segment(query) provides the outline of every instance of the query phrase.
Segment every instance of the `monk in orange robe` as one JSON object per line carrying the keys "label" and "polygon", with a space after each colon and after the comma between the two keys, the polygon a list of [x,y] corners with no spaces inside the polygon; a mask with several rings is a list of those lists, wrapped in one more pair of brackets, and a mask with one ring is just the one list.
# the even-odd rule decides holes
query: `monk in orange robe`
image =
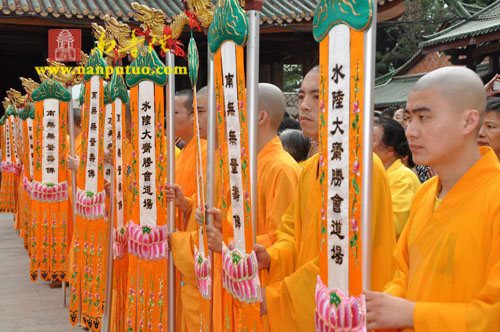
{"label": "monk in orange robe", "polygon": [[[319,158],[317,153],[304,163],[294,200],[281,219],[281,223],[276,232],[276,242],[268,249],[258,244],[254,246],[259,263],[259,269],[269,269],[269,285],[262,289],[261,315],[268,315],[269,325],[265,327],[271,331],[314,331],[314,312],[315,308],[314,293],[316,278],[319,273],[319,226],[320,222],[319,207],[321,192],[318,175]],[[372,288],[379,289],[392,277],[393,268],[390,258],[395,242],[389,184],[382,164],[379,158],[374,155],[373,172],[373,215],[372,238]],[[316,66],[304,77],[299,94],[299,110],[301,126],[305,135],[313,139],[318,137],[319,97],[319,70]]]}
{"label": "monk in orange robe", "polygon": [[[194,135],[194,123],[193,94],[192,90],[185,89],[178,92],[175,97],[175,136],[180,137],[186,144],[176,159],[176,177],[175,184],[166,186],[167,202],[171,194],[182,198],[183,204],[178,205],[176,223],[177,231],[169,236],[169,242],[177,272],[176,281],[176,331],[199,331],[199,295],[194,278],[194,256],[188,254],[192,249],[193,233],[197,228],[196,220],[190,218],[186,197],[190,198],[191,204],[195,201],[197,184],[196,163],[196,139]],[[199,130],[203,170],[205,175],[206,163],[206,147],[207,109],[199,106],[198,113]],[[197,100],[206,95],[206,91],[198,91]]]}
{"label": "monk in orange robe", "polygon": [[[257,197],[258,201],[257,208],[257,242],[268,248],[275,240],[275,232],[280,222],[281,217],[293,199],[301,168],[289,153],[284,150],[276,132],[283,118],[286,104],[284,96],[280,89],[273,85],[263,83],[259,85],[259,116],[257,142],[258,155],[257,166]],[[207,225],[207,233],[209,249],[214,253],[214,270],[213,326],[215,330],[222,330],[221,281],[221,263],[222,239],[220,215],[220,211],[216,208],[206,211],[216,215],[215,225]],[[198,98],[198,107],[209,105],[205,95]],[[192,279],[195,286],[194,271],[194,259],[190,256],[190,265],[192,272]],[[262,273],[260,277],[263,285],[267,285],[267,273]],[[218,168],[216,164],[216,187],[220,187],[220,180],[218,172]],[[221,196],[215,196],[215,206],[220,208]],[[232,229],[232,221],[226,219],[227,227]],[[237,305],[232,310],[237,314],[239,309]],[[195,242],[196,231],[191,239]]]}
{"label": "monk in orange robe", "polygon": [[407,331],[495,331],[500,325],[500,201],[497,196],[500,185],[500,165],[491,147],[477,147],[477,136],[485,112],[486,98],[481,79],[472,71],[464,67],[445,67],[429,73],[418,80],[408,97],[407,108],[411,117],[406,134],[416,163],[431,166],[438,175],[424,184],[413,199],[408,221],[399,239],[395,253],[396,276],[385,288],[385,293],[366,292],[368,329],[391,328]]}

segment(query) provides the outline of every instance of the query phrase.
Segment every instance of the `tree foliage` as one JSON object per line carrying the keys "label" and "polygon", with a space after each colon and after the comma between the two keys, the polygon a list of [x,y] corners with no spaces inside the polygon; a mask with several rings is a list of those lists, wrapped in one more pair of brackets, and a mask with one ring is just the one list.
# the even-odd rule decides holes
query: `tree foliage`
{"label": "tree foliage", "polygon": [[283,64],[283,83],[284,81],[283,90],[285,92],[297,92],[300,87],[302,80],[303,75],[302,72],[302,64]]}
{"label": "tree foliage", "polygon": [[457,1],[464,3],[472,4],[483,8],[496,0],[404,0],[406,11],[397,21],[383,22],[378,25],[377,32],[376,67],[376,74],[381,76],[402,65],[412,57],[419,49],[419,44],[424,40],[424,36],[434,33],[456,22],[465,16],[454,8]]}

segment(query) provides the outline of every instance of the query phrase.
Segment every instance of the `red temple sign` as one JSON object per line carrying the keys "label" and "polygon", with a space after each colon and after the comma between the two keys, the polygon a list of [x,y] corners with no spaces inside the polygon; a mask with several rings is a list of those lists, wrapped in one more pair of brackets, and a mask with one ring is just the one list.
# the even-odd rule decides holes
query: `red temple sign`
{"label": "red temple sign", "polygon": [[48,52],[50,60],[61,62],[77,62],[81,60],[81,29],[49,29],[49,48]]}

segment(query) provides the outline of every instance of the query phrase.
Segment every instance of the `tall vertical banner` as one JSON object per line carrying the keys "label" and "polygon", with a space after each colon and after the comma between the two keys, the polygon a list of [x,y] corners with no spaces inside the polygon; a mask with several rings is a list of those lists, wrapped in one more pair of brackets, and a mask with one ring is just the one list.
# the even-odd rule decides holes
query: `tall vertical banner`
{"label": "tall vertical banner", "polygon": [[82,153],[78,172],[75,205],[75,222],[71,252],[70,275],[71,290],[69,314],[71,324],[76,325],[81,315],[81,325],[95,331],[100,330],[105,298],[107,234],[107,224],[105,206],[106,195],[104,189],[104,164],[103,160],[105,112],[103,98],[104,94],[103,85],[106,65],[99,50],[94,47],[86,64],[82,83],[85,87],[85,96],[82,115]]}
{"label": "tall vertical banner", "polygon": [[31,187],[31,224],[30,228],[31,238],[30,244],[31,252],[30,276],[33,281],[37,279],[39,271],[42,280],[57,280],[64,281],[68,264],[67,260],[68,230],[67,220],[68,216],[68,189],[66,165],[67,148],[66,143],[68,102],[71,98],[70,93],[58,82],[48,78],[33,92],[32,98],[35,103],[35,118],[33,122],[34,135],[33,176]]}
{"label": "tall vertical banner", "polygon": [[370,26],[372,15],[372,4],[371,0],[336,2],[321,0],[317,7],[314,18],[313,33],[315,38],[320,44],[320,82],[319,159],[320,167],[319,172],[322,196],[319,208],[321,212],[320,235],[320,269],[316,289],[316,308],[315,315],[316,331],[365,331],[366,309],[362,293],[361,218],[361,175],[363,171],[362,148],[363,91],[364,69],[364,31]]}
{"label": "tall vertical banner", "polygon": [[128,331],[165,331],[167,324],[167,288],[168,280],[167,269],[168,245],[167,238],[168,232],[165,213],[166,203],[163,193],[166,178],[165,157],[164,153],[166,145],[164,131],[164,96],[163,87],[167,81],[167,74],[157,68],[165,66],[152,47],[144,46],[139,50],[138,55],[130,66],[132,71],[126,75],[126,83],[131,87],[130,102],[132,120],[131,125],[131,141],[133,148],[133,157],[131,178],[132,184],[132,213],[127,227],[128,233],[129,267],[128,272],[128,296],[125,316]]}
{"label": "tall vertical banner", "polygon": [[[208,36],[209,48],[215,55],[215,73],[218,115],[218,138],[225,137],[219,149],[228,155],[221,156],[221,161],[228,163],[228,173],[229,181],[224,183],[229,186],[232,226],[235,247],[232,251],[223,242],[223,270],[222,274],[223,286],[226,292],[224,296],[224,313],[225,329],[230,331],[234,327],[251,331],[256,331],[260,317],[259,308],[261,293],[256,257],[253,251],[253,235],[250,193],[249,147],[246,102],[244,59],[243,48],[248,40],[248,21],[245,13],[236,0],[221,0],[214,9],[213,21],[209,29]],[[233,322],[230,313],[233,309],[233,300],[239,309],[237,322]],[[223,197],[223,216],[228,214],[229,200]],[[223,187],[222,192],[227,192]]]}
{"label": "tall vertical banner", "polygon": [[113,237],[113,257],[114,261],[113,268],[113,296],[112,303],[113,309],[111,317],[115,317],[112,323],[112,331],[126,331],[125,312],[127,297],[128,245],[128,233],[126,229],[126,222],[128,219],[128,211],[126,211],[126,196],[124,192],[126,176],[125,155],[125,138],[126,134],[125,121],[125,106],[129,100],[127,89],[123,77],[114,71],[111,80],[107,86],[109,94],[109,102],[111,106],[111,119],[113,136],[111,142],[111,149],[107,144],[108,150],[113,153],[114,167],[110,169],[114,174],[114,202],[110,203],[114,205],[113,212],[113,220],[114,224]]}
{"label": "tall vertical banner", "polygon": [[0,211],[12,213],[15,211],[16,195],[16,178],[17,166],[14,158],[12,138],[12,129],[10,116],[13,111],[13,109],[9,101],[5,101],[4,104],[5,112],[2,118],[2,164],[1,168],[2,172],[1,190]]}
{"label": "tall vertical banner", "polygon": [[15,120],[14,122],[15,111],[9,100],[6,99],[4,103],[5,112],[4,117],[4,130],[5,154],[2,154],[2,186],[3,198],[0,205],[1,211],[13,213],[16,211],[18,180],[18,176],[21,170],[21,165],[17,154]]}
{"label": "tall vertical banner", "polygon": [[14,229],[19,232],[20,237],[24,238],[26,229],[24,223],[24,201],[23,178],[22,170],[23,166],[24,151],[22,129],[22,121],[20,117],[20,113],[23,112],[23,101],[26,98],[21,96],[21,93],[11,88],[7,93],[11,102],[13,110],[11,118],[12,118],[14,139],[14,148],[16,163],[18,166],[18,172],[16,175],[16,211],[14,219]]}
{"label": "tall vertical banner", "polygon": [[[1,170],[4,174],[4,168],[6,164],[6,135],[5,131],[6,125],[5,126],[6,115],[4,114],[0,119],[0,138],[1,160]],[[4,180],[0,182],[0,212],[5,212],[7,205],[6,200],[7,202],[7,191],[6,180],[4,177]]]}
{"label": "tall vertical banner", "polygon": [[23,143],[23,178],[22,180],[23,188],[24,206],[22,207],[24,210],[24,216],[23,221],[25,228],[25,233],[24,237],[25,249],[30,253],[31,221],[31,191],[33,175],[33,160],[34,152],[33,154],[34,147],[33,142],[34,138],[33,129],[33,121],[35,114],[35,105],[27,100],[19,116],[22,121]]}

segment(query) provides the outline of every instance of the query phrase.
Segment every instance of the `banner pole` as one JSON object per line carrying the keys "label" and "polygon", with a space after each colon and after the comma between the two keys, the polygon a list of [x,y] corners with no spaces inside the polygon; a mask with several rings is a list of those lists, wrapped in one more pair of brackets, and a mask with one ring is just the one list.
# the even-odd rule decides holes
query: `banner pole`
{"label": "banner pole", "polygon": [[[207,182],[206,186],[207,190],[207,198],[206,203],[208,208],[214,207],[215,165],[216,122],[215,89],[215,83],[214,85],[215,78],[214,55],[207,44],[208,66],[208,119],[207,142],[207,177],[206,175]],[[209,331],[213,331],[213,295],[214,287],[212,283],[210,302],[210,327]],[[210,277],[213,284],[214,264],[213,252],[209,251],[210,259],[210,263],[212,268]],[[208,226],[213,223],[213,214],[207,214],[206,222]]]}
{"label": "banner pole", "polygon": [[[174,72],[175,60],[174,55],[169,51],[166,55],[166,65],[171,69],[168,78],[168,82],[166,94],[166,102],[165,102],[167,113],[167,183],[171,184],[175,184],[175,140],[174,107],[175,85],[175,76]],[[176,324],[175,319],[175,289],[176,285],[175,278],[175,269],[171,250],[169,250],[168,272],[169,280],[168,285],[169,289],[168,308],[168,332],[175,332],[175,328]],[[167,217],[168,231],[172,234],[175,230],[175,201],[170,201],[167,206]]]}
{"label": "banner pole", "polygon": [[368,290],[371,288],[371,247],[372,222],[372,188],[373,166],[373,116],[374,98],[375,64],[376,34],[377,10],[377,2],[372,0],[373,15],[370,28],[365,32],[364,83],[364,97],[363,108],[364,112],[363,125],[363,154],[364,168],[362,178],[361,211],[361,226],[362,230],[361,234],[362,242],[362,281],[363,289]]}
{"label": "banner pole", "polygon": [[247,9],[249,32],[249,37],[247,47],[247,80],[246,84],[247,90],[247,108],[249,120],[249,144],[251,191],[251,200],[253,236],[253,243],[256,244],[257,228],[257,209],[258,205],[257,198],[257,162],[258,148],[257,144],[258,112],[258,94],[259,72],[259,40],[260,18],[259,11],[254,9],[258,6],[258,1],[252,1],[250,10]]}
{"label": "banner pole", "polygon": [[113,270],[113,266],[114,262],[113,257],[113,240],[114,218],[114,181],[115,175],[112,171],[111,177],[109,207],[108,221],[107,238],[107,260],[106,267],[105,304],[102,322],[102,332],[107,332],[110,330],[111,308],[112,302]]}
{"label": "banner pole", "polygon": [[[68,107],[68,124],[70,140],[70,153],[73,158],[75,158],[75,151],[74,122],[73,101],[72,86],[70,85],[68,86],[71,97]],[[76,174],[75,170],[71,170],[72,192],[71,191],[72,203],[72,207],[71,205],[72,212],[71,216],[72,220],[68,221],[72,223],[72,227],[74,228],[75,218],[74,214],[76,210],[75,208],[76,186]],[[66,299],[66,281],[63,281],[63,306],[65,307],[67,306]]]}

